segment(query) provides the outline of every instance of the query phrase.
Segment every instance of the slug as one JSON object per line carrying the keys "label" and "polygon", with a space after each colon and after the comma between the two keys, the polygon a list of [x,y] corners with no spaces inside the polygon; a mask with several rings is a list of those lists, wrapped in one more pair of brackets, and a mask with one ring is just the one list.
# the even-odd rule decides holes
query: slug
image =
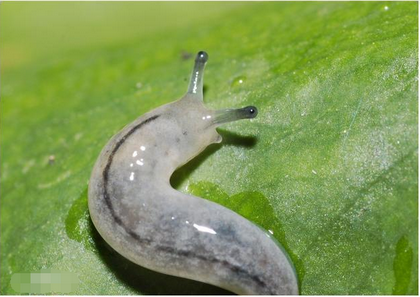
{"label": "slug", "polygon": [[212,284],[239,294],[298,294],[297,279],[293,265],[284,251],[266,232],[236,213],[216,203],[177,191],[170,186],[170,177],[175,170],[202,152],[209,144],[222,142],[215,128],[224,123],[257,117],[257,109],[252,106],[236,109],[210,110],[203,105],[203,75],[208,56],[203,50],[197,54],[188,90],[180,100],[164,105],[141,116],[118,133],[106,144],[94,166],[89,185],[88,201],[90,214],[95,227],[107,243],[117,252],[134,263],[158,272]]}

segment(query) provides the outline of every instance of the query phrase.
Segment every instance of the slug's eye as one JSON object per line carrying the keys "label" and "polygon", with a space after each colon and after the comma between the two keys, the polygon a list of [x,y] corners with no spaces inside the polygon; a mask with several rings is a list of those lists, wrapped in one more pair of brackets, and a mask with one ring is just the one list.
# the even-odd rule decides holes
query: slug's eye
{"label": "slug's eye", "polygon": [[207,62],[208,58],[208,54],[206,52],[202,51],[198,52],[198,53],[196,57],[196,61],[198,62],[202,62],[203,63]]}
{"label": "slug's eye", "polygon": [[258,112],[257,108],[253,106],[249,106],[244,108],[247,112],[249,116],[249,118],[255,118],[257,116]]}

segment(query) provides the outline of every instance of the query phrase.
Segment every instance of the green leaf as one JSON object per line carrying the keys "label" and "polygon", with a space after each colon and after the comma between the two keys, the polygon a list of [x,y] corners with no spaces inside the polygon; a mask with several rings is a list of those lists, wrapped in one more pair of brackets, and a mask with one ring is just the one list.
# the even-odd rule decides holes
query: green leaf
{"label": "green leaf", "polygon": [[76,273],[81,282],[74,294],[225,294],[223,290],[204,284],[155,273],[124,260],[104,243],[90,222],[87,206],[87,185],[93,165],[101,149],[112,135],[139,115],[182,96],[186,90],[195,52],[206,49],[210,56],[205,79],[205,102],[211,108],[241,107],[252,104],[260,108],[257,119],[229,124],[222,128],[223,144],[214,145],[175,173],[171,182],[178,189],[222,204],[268,230],[284,247],[296,266],[302,294],[418,294],[418,133],[417,129],[418,113],[418,2],[260,3],[80,3],[1,3],[0,17],[1,85],[0,121],[1,193],[0,224],[1,294],[17,294],[10,282],[13,275],[50,269]]}

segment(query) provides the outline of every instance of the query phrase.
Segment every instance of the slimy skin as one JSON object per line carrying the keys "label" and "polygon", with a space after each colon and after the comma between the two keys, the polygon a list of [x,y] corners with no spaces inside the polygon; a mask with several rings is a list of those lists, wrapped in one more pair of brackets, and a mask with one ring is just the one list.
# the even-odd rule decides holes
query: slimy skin
{"label": "slimy skin", "polygon": [[221,137],[215,129],[221,124],[241,119],[254,118],[257,114],[257,109],[251,106],[239,109],[209,110],[203,105],[203,73],[208,57],[205,52],[198,52],[188,91],[180,100],[160,107],[141,116],[118,133],[105,145],[94,167],[89,184],[89,210],[94,225],[106,242],[121,255],[139,265],[158,272],[208,283],[231,291],[238,294],[298,294],[297,278],[292,264],[283,250],[268,234],[240,215],[216,203],[177,191],[170,186],[170,178],[175,170],[199,154],[210,144],[221,142]]}

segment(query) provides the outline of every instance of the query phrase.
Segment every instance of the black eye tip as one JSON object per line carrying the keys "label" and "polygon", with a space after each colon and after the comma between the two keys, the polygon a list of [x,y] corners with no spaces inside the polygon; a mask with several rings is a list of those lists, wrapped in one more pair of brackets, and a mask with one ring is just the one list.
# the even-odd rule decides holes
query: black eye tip
{"label": "black eye tip", "polygon": [[252,118],[256,117],[258,113],[258,109],[254,106],[249,106],[247,107],[246,108],[246,109],[250,117]]}
{"label": "black eye tip", "polygon": [[198,52],[198,53],[196,57],[196,61],[203,62],[207,62],[208,60],[208,55],[205,51],[202,51]]}

